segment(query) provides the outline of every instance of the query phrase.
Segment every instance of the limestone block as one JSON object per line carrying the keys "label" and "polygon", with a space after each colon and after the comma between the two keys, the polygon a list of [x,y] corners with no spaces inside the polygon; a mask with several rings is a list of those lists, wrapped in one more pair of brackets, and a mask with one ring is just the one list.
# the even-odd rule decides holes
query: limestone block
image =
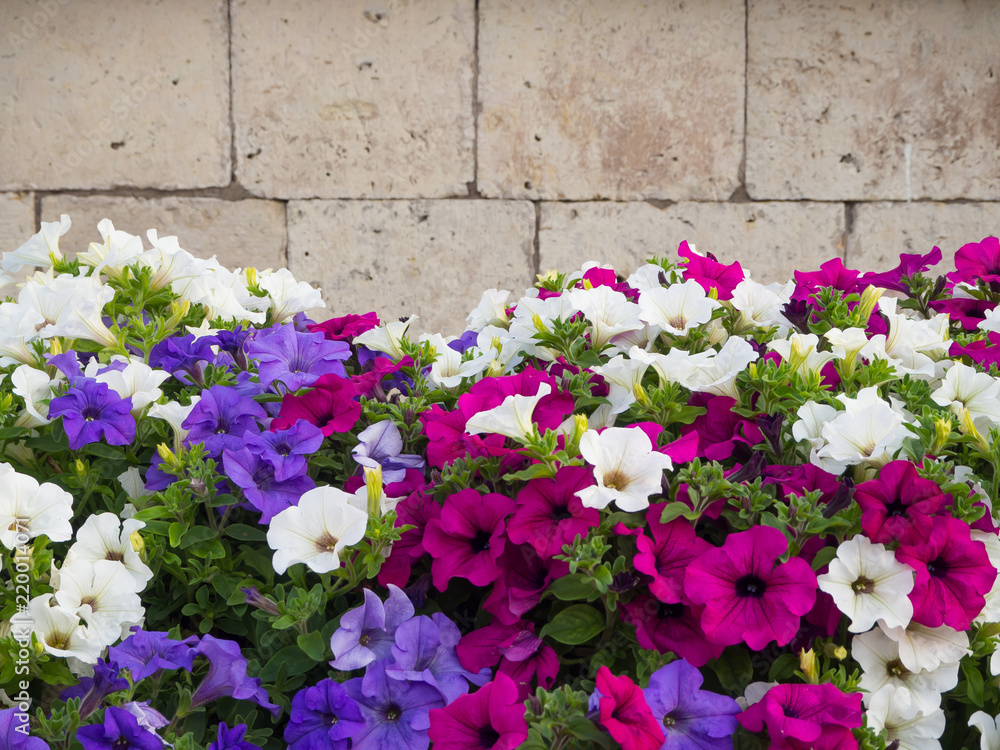
{"label": "limestone block", "polygon": [[744,3],[732,0],[679,3],[650,0],[565,0],[543,4],[522,0],[481,0],[479,35],[478,185],[481,193],[490,197],[586,200],[598,199],[726,200],[736,188],[743,147],[745,72]]}
{"label": "limestone block", "polygon": [[283,198],[399,198],[465,196],[474,177],[473,93],[475,24],[473,0],[337,0],[296,0],[292,2],[261,0],[233,0],[233,92],[238,181],[255,194]]}
{"label": "limestone block", "polygon": [[675,258],[678,245],[685,240],[694,244],[700,253],[712,252],[724,264],[739,261],[755,280],[765,283],[787,281],[795,270],[811,270],[833,257],[843,255],[843,237],[845,230],[845,213],[842,205],[815,203],[716,203],[682,202],[661,209],[647,203],[588,202],[584,203],[542,203],[540,234],[540,269],[576,270],[586,261],[592,260],[611,265],[620,273],[628,274],[655,255]]}
{"label": "limestone block", "polygon": [[100,4],[47,0],[45,2],[0,2],[0,189],[86,189],[130,186],[168,189],[222,186],[231,181],[227,5],[225,0],[101,0]]}
{"label": "limestone block", "polygon": [[65,251],[85,251],[90,242],[102,240],[96,224],[104,218],[109,218],[116,228],[141,237],[145,247],[151,247],[145,235],[148,229],[156,228],[159,236],[177,235],[180,246],[198,257],[207,258],[215,254],[221,264],[231,269],[238,267],[275,268],[285,266],[286,230],[284,205],[280,202],[252,199],[229,201],[211,198],[193,198],[171,197],[144,199],[104,196],[82,196],[52,195],[42,199],[42,216],[44,221],[56,221],[62,213],[69,214],[74,226],[62,241]]}
{"label": "limestone block", "polygon": [[[35,233],[34,218],[34,196],[29,193],[0,193],[0,253],[9,252],[17,249]],[[0,286],[0,302],[8,296],[16,296],[17,288],[12,286]],[[18,279],[27,275],[27,268],[23,273],[13,275]]]}
{"label": "limestone block", "polygon": [[962,3],[913,0],[902,3],[871,3],[858,0],[750,0],[748,22],[748,90],[746,184],[750,198],[839,200],[1000,199],[1000,72],[995,38],[1000,24],[1000,5],[993,0],[971,0]]}
{"label": "limestone block", "polygon": [[938,274],[953,269],[952,264],[955,252],[964,244],[981,241],[984,237],[1000,235],[1000,203],[918,203],[875,203],[854,205],[852,226],[847,238],[847,263],[850,267],[865,271],[885,271],[898,265],[898,256],[902,253],[927,254],[937,245],[942,251],[943,259],[937,268]]}
{"label": "limestone block", "polygon": [[487,288],[509,289],[519,295],[533,280],[533,243],[536,218],[534,207],[529,202],[468,200],[432,201],[293,201],[289,203],[289,267],[298,278],[320,286],[327,304],[324,318],[375,310],[384,321],[416,313],[421,318],[412,330],[458,334],[464,330],[466,316]]}

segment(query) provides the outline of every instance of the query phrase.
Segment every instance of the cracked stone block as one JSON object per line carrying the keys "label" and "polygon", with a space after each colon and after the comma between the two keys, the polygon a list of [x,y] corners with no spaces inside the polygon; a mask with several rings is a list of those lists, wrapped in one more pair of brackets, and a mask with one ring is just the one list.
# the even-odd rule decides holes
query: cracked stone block
{"label": "cracked stone block", "polygon": [[63,213],[71,215],[73,226],[62,242],[65,250],[82,251],[93,241],[101,242],[101,236],[96,228],[99,221],[108,217],[116,228],[141,237],[145,247],[151,247],[146,235],[147,229],[156,228],[159,236],[177,235],[180,246],[198,257],[207,258],[216,254],[220,263],[230,269],[239,267],[276,268],[285,266],[286,230],[284,205],[280,202],[255,199],[232,201],[210,198],[189,198],[171,197],[147,199],[105,196],[81,196],[53,195],[42,199],[42,219],[55,222]]}
{"label": "cracked stone block", "polygon": [[936,246],[942,250],[943,262],[928,273],[943,273],[952,269],[955,252],[964,244],[980,241],[986,237],[1000,234],[1000,203],[920,203],[871,203],[854,206],[852,226],[847,238],[847,263],[849,267],[865,271],[884,271],[896,267],[900,253],[926,254]]}
{"label": "cracked stone block", "polygon": [[1000,25],[1000,4],[993,0],[970,0],[961,3],[914,0],[898,3],[871,3],[858,0],[812,0],[807,6],[797,0],[750,0],[748,20],[748,82],[746,184],[750,198],[870,201],[922,199],[1000,199],[1000,66],[995,39]]}
{"label": "cracked stone block", "polygon": [[0,10],[0,189],[92,189],[124,186],[178,189],[228,185],[231,177],[227,5],[225,0],[178,0],[167,3],[150,0],[103,0],[98,4],[53,0],[37,2],[3,2]]}
{"label": "cracked stone block", "polygon": [[[34,196],[29,193],[0,193],[0,253],[15,251],[35,233],[34,216]],[[8,295],[16,296],[17,290],[14,286],[0,286],[0,301],[4,300]],[[27,270],[18,276],[24,277],[27,273]]]}
{"label": "cracked stone block", "polygon": [[700,253],[712,252],[721,262],[739,261],[755,280],[764,283],[788,281],[796,270],[811,270],[833,257],[844,257],[845,212],[843,205],[819,203],[717,203],[681,202],[661,209],[647,203],[586,202],[582,203],[542,203],[540,231],[540,269],[576,270],[590,260],[612,265],[619,273],[627,275],[655,255],[676,258],[676,250],[681,241],[692,242]]}
{"label": "cracked stone block", "polygon": [[475,7],[473,0],[363,0],[272,2],[265,0],[233,0],[233,100],[238,181],[254,194],[284,198],[408,198],[465,196],[474,177],[473,79],[474,75]]}
{"label": "cracked stone block", "polygon": [[508,289],[520,295],[533,281],[535,210],[530,202],[466,200],[434,201],[291,201],[288,206],[289,234],[289,267],[297,278],[319,285],[328,304],[322,318],[377,311],[382,321],[417,314],[420,318],[411,333],[426,331],[457,335],[463,332],[467,315],[488,288]]}
{"label": "cracked stone block", "polygon": [[739,185],[738,175],[743,151],[745,41],[743,1],[727,0],[681,3],[640,0],[567,0],[539,4],[522,0],[481,0],[479,34],[478,187],[486,197],[594,200],[673,199],[726,200]]}

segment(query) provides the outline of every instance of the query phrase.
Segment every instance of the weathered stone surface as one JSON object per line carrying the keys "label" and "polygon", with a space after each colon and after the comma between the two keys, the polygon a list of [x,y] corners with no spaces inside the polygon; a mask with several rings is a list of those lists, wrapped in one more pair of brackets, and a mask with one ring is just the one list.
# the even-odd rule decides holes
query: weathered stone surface
{"label": "weathered stone surface", "polygon": [[473,91],[475,24],[473,0],[365,0],[273,2],[266,0],[233,1],[233,92],[238,180],[255,194],[285,198],[338,197],[444,197],[468,194],[466,184],[474,179]]}
{"label": "weathered stone surface", "polygon": [[231,172],[229,115],[227,9],[225,0],[103,0],[98,4],[50,0],[43,2],[0,2],[0,189],[83,189],[132,186],[170,189],[228,185]]}
{"label": "weathered stone surface", "polygon": [[172,197],[149,199],[97,196],[73,196],[59,195],[42,198],[42,219],[55,222],[63,212],[70,215],[74,225],[63,241],[64,251],[84,251],[90,242],[102,240],[96,225],[103,218],[110,218],[116,228],[140,236],[145,246],[150,246],[145,234],[149,228],[155,228],[160,236],[177,235],[180,246],[196,256],[206,258],[216,254],[220,263],[231,269],[236,267],[277,268],[285,265],[286,231],[284,206],[281,202],[252,199],[231,201],[209,198],[178,198]]}
{"label": "weathered stone surface", "polygon": [[529,202],[465,200],[437,201],[290,201],[288,208],[289,230],[289,267],[298,279],[311,282],[322,288],[327,305],[324,317],[376,310],[384,321],[417,313],[421,318],[412,330],[457,334],[464,330],[465,318],[487,288],[505,288],[520,294],[533,280],[533,238],[536,218],[534,208]]}
{"label": "weathered stone surface", "polygon": [[8,252],[16,249],[27,240],[35,232],[34,223],[34,197],[29,193],[0,193],[0,252]]}
{"label": "weathered stone surface", "polygon": [[485,196],[556,199],[727,199],[737,186],[743,146],[744,96],[744,4],[736,0],[715,0],[683,4],[642,0],[569,0],[538,4],[527,0],[480,0],[479,38],[478,186]]}
{"label": "weathered stone surface", "polygon": [[853,218],[851,230],[847,238],[847,263],[850,267],[865,271],[883,271],[897,266],[900,253],[926,254],[936,246],[942,250],[943,259],[936,272],[951,270],[955,252],[964,244],[981,241],[984,237],[997,235],[1000,230],[1000,203],[968,203],[954,204],[919,202],[915,203],[879,203],[863,204],[853,207]]}
{"label": "weathered stone surface", "polygon": [[1000,87],[996,37],[1000,22],[1000,5],[994,1],[873,3],[858,0],[749,0],[748,103],[746,185],[753,199],[893,200],[927,198],[997,199],[1000,195]]}
{"label": "weathered stone surface", "polygon": [[808,270],[835,256],[843,257],[843,237],[845,230],[845,210],[841,204],[806,203],[738,203],[722,204],[691,202],[678,203],[661,209],[646,203],[589,202],[572,204],[542,203],[540,231],[540,269],[576,270],[585,262],[591,260],[610,264],[620,273],[630,273],[653,255],[674,257],[679,243],[685,240],[695,244],[700,253],[712,252],[721,262],[739,261],[755,280],[765,283],[787,281],[796,269]]}

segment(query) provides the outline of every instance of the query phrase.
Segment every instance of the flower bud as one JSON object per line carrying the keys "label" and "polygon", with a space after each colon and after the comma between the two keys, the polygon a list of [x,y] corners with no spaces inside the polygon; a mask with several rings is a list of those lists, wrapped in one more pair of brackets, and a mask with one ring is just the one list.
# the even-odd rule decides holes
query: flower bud
{"label": "flower bud", "polygon": [[928,451],[929,455],[938,455],[941,451],[949,442],[952,426],[951,418],[934,418],[935,433],[935,437]]}
{"label": "flower bud", "polygon": [[179,469],[181,464],[174,452],[169,447],[166,443],[161,443],[157,445],[157,452],[164,464],[173,469]]}
{"label": "flower bud", "polygon": [[847,649],[842,645],[836,645],[832,643],[826,643],[824,646],[824,654],[829,658],[834,658],[838,660],[843,660],[847,658],[848,654]]}
{"label": "flower bud", "polygon": [[129,537],[132,548],[140,557],[144,561],[146,560],[145,553],[145,546],[143,536],[137,531],[132,531]]}
{"label": "flower bud", "polygon": [[633,388],[633,393],[638,403],[644,407],[647,407],[651,406],[651,402],[647,393],[640,383],[636,383]]}
{"label": "flower bud", "polygon": [[799,651],[799,658],[800,670],[805,676],[808,683],[815,685],[819,683],[819,676],[816,663],[816,654],[813,649],[805,650],[804,648]]}
{"label": "flower bud", "polygon": [[544,323],[542,319],[537,313],[532,313],[532,322],[535,328],[539,332],[547,332],[548,330]]}
{"label": "flower bud", "polygon": [[884,290],[878,287],[872,286],[867,286],[861,294],[861,300],[858,307],[857,312],[859,320],[863,322],[867,321],[870,317],[883,294]]}
{"label": "flower bud", "polygon": [[367,501],[368,513],[370,517],[377,518],[381,516],[381,503],[383,495],[383,479],[381,465],[374,468],[364,467],[364,474],[367,491]]}

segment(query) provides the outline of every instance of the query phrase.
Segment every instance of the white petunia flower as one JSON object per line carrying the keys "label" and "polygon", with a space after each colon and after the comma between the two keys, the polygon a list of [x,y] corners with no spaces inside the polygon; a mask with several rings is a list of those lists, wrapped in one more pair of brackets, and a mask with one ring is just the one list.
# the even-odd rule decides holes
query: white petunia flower
{"label": "white petunia flower", "polygon": [[663,471],[673,468],[671,458],[655,450],[648,436],[639,428],[619,428],[611,427],[600,433],[590,429],[581,436],[579,449],[582,456],[593,468],[596,484],[576,493],[585,507],[604,508],[613,500],[622,511],[633,512],[649,507],[649,496],[661,491]]}
{"label": "white petunia flower", "polygon": [[50,323],[39,332],[43,338],[60,337],[84,339],[110,347],[117,347],[118,341],[103,320],[103,308],[114,299],[115,289],[103,284],[98,277],[63,275],[50,279],[37,275],[28,280],[18,298],[19,304],[32,304]]}
{"label": "white petunia flower", "polygon": [[369,330],[355,337],[354,341],[355,345],[361,345],[371,350],[388,354],[395,360],[399,360],[405,356],[400,344],[406,335],[407,328],[417,320],[417,316],[413,315],[402,321],[393,321]]}
{"label": "white petunia flower", "polygon": [[71,564],[65,564],[60,568],[59,585],[55,593],[55,599],[59,605],[80,615],[97,634],[105,645],[113,645],[122,637],[123,625],[140,622],[144,616],[144,609],[135,587],[135,579],[122,562],[105,559],[93,561],[81,559]]}
{"label": "white petunia flower", "polygon": [[46,324],[45,318],[33,307],[10,302],[2,302],[0,306],[0,366],[5,367],[14,364],[40,364],[33,348],[30,344],[40,338],[38,331]]}
{"label": "white petunia flower", "polygon": [[325,308],[327,304],[323,301],[321,291],[304,281],[296,281],[289,269],[281,268],[277,270],[261,272],[258,277],[258,286],[268,293],[272,303],[271,308],[272,324],[283,323],[298,313],[317,308]]}
{"label": "white petunia flower", "polygon": [[796,372],[808,372],[819,373],[822,368],[836,356],[833,352],[818,352],[819,337],[814,334],[806,334],[795,333],[786,339],[775,339],[768,344],[768,348],[778,353],[782,358]]}
{"label": "white petunia flower", "polygon": [[860,355],[870,360],[876,358],[887,360],[895,369],[899,378],[908,373],[914,377],[930,380],[940,376],[940,366],[936,361],[946,355],[950,347],[949,328],[949,317],[944,314],[935,315],[930,320],[917,320],[896,313],[896,298],[884,297],[879,300],[879,308],[889,321],[889,334],[875,334],[861,351]]}
{"label": "white petunia flower", "polygon": [[648,366],[648,360],[627,358],[622,355],[618,355],[603,365],[595,366],[591,369],[602,376],[608,385],[609,389],[608,399],[611,403],[611,410],[613,414],[620,414],[627,410],[636,400],[635,392],[641,383]]}
{"label": "white petunia flower", "polygon": [[642,294],[654,289],[663,288],[660,280],[661,274],[667,274],[660,265],[654,264],[647,264],[635,270],[626,280],[627,285],[637,290]]}
{"label": "white petunia flower", "polygon": [[956,361],[948,370],[939,388],[931,393],[931,400],[961,417],[963,410],[967,410],[977,428],[984,433],[993,427],[1000,425],[1000,381],[988,374],[980,372],[974,368]]}
{"label": "white petunia flower", "polygon": [[72,537],[73,496],[58,486],[50,483],[39,484],[34,478],[15,472],[9,464],[0,463],[0,541],[9,549],[14,549],[19,535],[26,534],[29,539],[44,534],[52,541],[66,541]]}
{"label": "white petunia flower", "polygon": [[277,573],[283,574],[291,564],[304,563],[315,572],[324,573],[340,568],[340,554],[344,549],[360,542],[364,537],[367,525],[368,515],[351,504],[351,496],[343,491],[324,486],[309,490],[300,497],[299,504],[279,512],[271,521],[267,535],[268,546],[274,550],[273,567]]}
{"label": "white petunia flower", "polygon": [[958,631],[946,625],[931,628],[912,621],[905,627],[891,626],[881,619],[878,626],[889,638],[897,643],[900,660],[904,666],[912,672],[933,671],[940,667],[957,663],[965,656],[970,653],[968,633]]}
{"label": "white petunia flower", "polygon": [[859,633],[870,630],[880,618],[892,626],[906,627],[913,615],[913,607],[908,595],[914,587],[914,573],[912,568],[897,561],[893,552],[886,549],[883,544],[874,544],[864,536],[859,535],[841,543],[837,549],[837,557],[829,562],[829,573],[818,576],[819,588],[832,597],[838,609],[851,619],[850,632]]}
{"label": "white petunia flower", "polygon": [[587,321],[591,323],[591,347],[598,352],[615,336],[641,329],[643,324],[639,317],[639,306],[631,301],[622,293],[614,290],[608,286],[600,286],[588,289],[574,289],[566,293],[572,305],[576,306]]}
{"label": "white petunia flower", "polygon": [[661,388],[669,383],[678,383],[692,390],[693,375],[697,370],[710,364],[716,355],[714,350],[692,354],[682,349],[670,348],[666,355],[647,351],[635,345],[628,352],[630,359],[652,367],[659,377]]}
{"label": "white petunia flower", "polygon": [[[154,494],[146,489],[140,470],[135,467],[129,467],[127,470],[118,476],[119,483],[129,499],[134,500]],[[134,506],[132,506],[132,513],[135,512]],[[131,506],[129,503],[125,505]]]}
{"label": "white petunia flower", "polygon": [[792,426],[792,434],[796,441],[806,441],[810,449],[810,463],[818,466],[828,472],[836,475],[843,472],[848,464],[818,457],[818,451],[826,445],[826,440],[821,436],[824,425],[835,418],[839,412],[836,408],[810,400],[804,403],[796,412],[797,420]]}
{"label": "white petunia flower", "polygon": [[173,236],[159,237],[156,229],[148,229],[147,237],[153,247],[138,258],[140,263],[152,269],[151,286],[153,290],[158,290],[180,281],[178,288],[183,288],[183,282],[199,276],[208,271],[219,266],[215,256],[206,260],[197,258],[187,251],[180,248],[177,237]]}
{"label": "white petunia flower", "polygon": [[941,750],[941,745],[938,740],[944,732],[946,724],[944,712],[939,708],[929,708],[921,706],[907,689],[886,685],[869,698],[866,714],[868,726],[877,733],[885,729],[887,733],[886,744],[899,740],[898,750]]}
{"label": "white petunia flower", "polygon": [[959,662],[940,666],[934,670],[923,670],[916,672],[907,669],[900,659],[899,644],[891,639],[881,630],[877,628],[866,633],[854,636],[850,653],[862,668],[862,676],[859,687],[868,693],[867,699],[885,685],[891,685],[909,690],[919,705],[928,711],[939,707],[942,693],[954,688],[958,684]]}
{"label": "white petunia flower", "polygon": [[540,329],[551,330],[554,321],[558,319],[567,320],[580,311],[570,294],[563,294],[556,297],[543,299],[523,297],[517,304],[509,329],[509,335],[520,342],[521,349],[529,356],[535,356],[547,361],[555,361],[560,354],[551,348],[541,345],[533,338]]}
{"label": "white petunia flower", "polygon": [[666,288],[659,286],[643,293],[639,299],[640,319],[651,325],[657,326],[666,332],[678,337],[686,336],[691,329],[707,323],[712,317],[714,311],[722,305],[718,301],[707,297],[704,288],[696,281],[690,280],[682,283],[673,284]]}
{"label": "white petunia flower", "polygon": [[998,728],[997,720],[999,717],[992,717],[984,711],[977,711],[969,717],[969,725],[977,728],[980,732],[982,736],[981,741],[981,750],[1000,750],[1000,728]]}
{"label": "white petunia flower", "polygon": [[425,334],[420,337],[419,342],[430,342],[435,358],[428,373],[428,379],[436,385],[443,388],[454,388],[459,386],[464,378],[473,378],[489,366],[489,359],[485,356],[479,355],[467,360],[463,361],[463,354],[448,345],[450,341],[455,341],[456,337],[446,338],[439,334]]}
{"label": "white petunia flower", "polygon": [[977,328],[985,332],[989,332],[1000,333],[1000,310],[993,308],[984,311],[984,319],[977,324]]}
{"label": "white petunia flower", "polygon": [[29,600],[27,613],[31,619],[32,631],[46,652],[55,656],[67,658],[74,657],[87,664],[95,664],[101,655],[105,645],[94,630],[85,626],[73,611],[60,606],[52,606],[53,594],[47,593]]}
{"label": "white petunia flower", "polygon": [[[973,622],[977,624],[1000,622],[1000,575],[998,575],[991,589],[985,596],[985,606]],[[974,529],[971,532],[971,540],[982,542],[986,549],[991,565],[1000,571],[1000,539],[995,533]],[[980,499],[988,503],[988,499],[981,495]]]}
{"label": "white petunia flower", "polygon": [[494,326],[487,326],[477,335],[477,346],[487,364],[485,370],[491,376],[498,376],[511,372],[523,359],[522,351],[523,347],[521,340],[512,336],[507,329]]}
{"label": "white petunia flower", "polygon": [[47,424],[51,421],[48,417],[48,403],[53,396],[52,386],[60,381],[50,379],[47,372],[28,365],[21,365],[15,369],[11,376],[11,382],[13,386],[13,393],[23,399],[25,404],[25,411],[16,421],[16,425],[31,428]]}
{"label": "white petunia flower", "polygon": [[473,415],[466,423],[465,432],[469,434],[479,434],[485,432],[503,435],[523,443],[531,436],[535,429],[532,419],[533,412],[539,402],[551,393],[551,387],[546,383],[539,383],[537,394],[533,396],[515,395],[507,396],[499,406]]}
{"label": "white petunia flower", "polygon": [[200,399],[200,395],[192,396],[190,405],[184,405],[175,401],[169,401],[164,404],[153,404],[147,412],[147,416],[164,420],[170,425],[174,433],[174,447],[175,451],[180,449],[190,430],[183,429],[182,425]]}
{"label": "white petunia flower", "polygon": [[791,329],[791,325],[782,312],[783,308],[790,301],[796,285],[792,280],[784,285],[771,285],[765,286],[749,278],[746,278],[735,287],[730,303],[740,314],[737,333],[745,332],[755,328],[766,328],[777,327],[777,336],[782,337]]}
{"label": "white petunia flower", "polygon": [[512,292],[505,290],[489,289],[484,291],[478,305],[467,316],[468,326],[470,330],[480,331],[487,326],[496,326],[506,328],[509,323],[506,311]]}
{"label": "white petunia flower", "polygon": [[107,369],[100,373],[93,376],[98,382],[105,383],[122,398],[132,398],[132,416],[138,416],[146,406],[156,401],[163,395],[159,386],[172,375],[168,372],[153,368],[141,361],[130,361],[123,370]]}
{"label": "white petunia flower", "polygon": [[144,590],[152,576],[152,571],[140,558],[132,543],[131,535],[144,527],[144,522],[132,519],[121,521],[112,513],[102,513],[89,516],[84,524],[77,530],[75,542],[67,552],[64,563],[64,568],[78,561],[91,564],[100,560],[111,560],[123,564],[134,580],[136,593]]}
{"label": "white petunia flower", "polygon": [[26,266],[31,266],[45,268],[52,268],[52,256],[61,261],[64,257],[59,248],[59,238],[67,233],[71,227],[71,221],[68,215],[62,214],[59,222],[42,222],[40,231],[34,235],[15,251],[4,253],[0,265],[5,272],[16,273]]}
{"label": "white petunia flower", "polygon": [[712,349],[707,353],[714,354],[700,366],[691,371],[682,384],[696,392],[706,392],[729,397],[739,400],[739,395],[736,390],[735,380],[738,374],[745,370],[750,363],[758,359],[758,355],[751,344],[739,337],[731,337],[716,354]]}
{"label": "white petunia flower", "polygon": [[882,465],[890,461],[911,433],[905,428],[903,417],[879,396],[877,386],[861,389],[855,399],[842,394],[837,397],[845,406],[845,410],[824,425],[820,434],[827,443],[816,452],[816,456],[851,465],[861,464]]}
{"label": "white petunia flower", "polygon": [[94,268],[93,276],[103,272],[110,277],[118,278],[121,274],[122,269],[138,259],[144,251],[141,239],[120,230],[116,230],[110,220],[105,218],[96,226],[104,239],[103,243],[90,243],[88,251],[77,255],[79,261]]}

